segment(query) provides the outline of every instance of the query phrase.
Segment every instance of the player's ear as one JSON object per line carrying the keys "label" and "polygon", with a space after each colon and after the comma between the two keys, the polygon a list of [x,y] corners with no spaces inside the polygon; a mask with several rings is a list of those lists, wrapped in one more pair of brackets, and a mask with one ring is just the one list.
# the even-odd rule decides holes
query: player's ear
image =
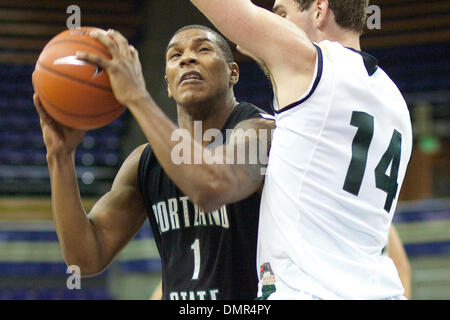
{"label": "player's ear", "polygon": [[230,69],[230,80],[229,82],[230,86],[234,86],[239,80],[239,67],[237,63],[233,62],[232,62],[228,64]]}
{"label": "player's ear", "polygon": [[315,4],[314,20],[317,25],[318,29],[319,28],[323,27],[326,22],[327,18],[328,17],[330,13],[328,0],[317,0]]}
{"label": "player's ear", "polygon": [[168,98],[172,99],[170,98],[172,98],[172,94],[170,88],[170,86],[168,80],[167,75],[165,75],[164,79],[167,85]]}

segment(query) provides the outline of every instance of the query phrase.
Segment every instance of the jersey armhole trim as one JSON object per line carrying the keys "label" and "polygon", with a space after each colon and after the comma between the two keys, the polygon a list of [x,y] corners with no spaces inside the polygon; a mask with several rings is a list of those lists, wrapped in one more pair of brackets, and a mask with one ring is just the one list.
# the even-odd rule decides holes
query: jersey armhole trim
{"label": "jersey armhole trim", "polygon": [[150,144],[147,144],[142,153],[139,160],[137,176],[138,186],[142,194],[146,193],[145,192],[145,186],[144,182],[145,178],[144,176],[146,173],[146,168],[148,164],[149,154],[151,150]]}
{"label": "jersey armhole trim", "polygon": [[313,84],[309,92],[306,96],[299,100],[288,105],[287,106],[280,110],[273,108],[275,113],[278,114],[291,109],[298,106],[307,100],[312,96],[316,89],[321,79],[323,71],[323,56],[322,51],[320,47],[314,43],[313,44],[316,48],[318,56],[317,63],[317,73]]}

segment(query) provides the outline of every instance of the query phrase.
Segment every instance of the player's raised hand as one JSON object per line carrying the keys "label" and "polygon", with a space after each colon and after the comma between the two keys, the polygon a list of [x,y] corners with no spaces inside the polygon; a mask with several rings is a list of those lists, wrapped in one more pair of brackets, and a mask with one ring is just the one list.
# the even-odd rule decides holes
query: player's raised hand
{"label": "player's raised hand", "polygon": [[108,73],[111,85],[116,98],[122,105],[128,106],[134,101],[148,95],[146,88],[141,65],[139,58],[138,52],[133,46],[129,44],[127,39],[117,31],[111,30],[104,32],[97,30],[92,30],[90,36],[96,39],[104,45],[108,49],[112,59],[106,59],[95,54],[84,52],[77,52],[77,58],[81,60],[99,65],[102,68]]}
{"label": "player's raised hand", "polygon": [[57,155],[62,153],[71,154],[81,142],[84,136],[86,131],[82,130],[73,129],[62,125],[49,116],[40,104],[39,96],[35,93],[33,96],[33,101],[40,118],[40,123],[44,140],[47,150],[47,155]]}

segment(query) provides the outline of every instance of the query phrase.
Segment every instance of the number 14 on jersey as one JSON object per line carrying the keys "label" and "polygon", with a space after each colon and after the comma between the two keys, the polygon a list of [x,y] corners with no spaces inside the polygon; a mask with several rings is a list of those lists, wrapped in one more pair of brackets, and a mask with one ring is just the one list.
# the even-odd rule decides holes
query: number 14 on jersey
{"label": "number 14 on jersey", "polygon": [[[358,196],[363,179],[369,154],[369,149],[374,133],[374,117],[369,114],[364,112],[354,111],[351,120],[351,125],[358,128],[352,143],[352,157],[349,166],[344,184],[343,189],[348,192]],[[384,209],[389,212],[392,206],[393,201],[397,193],[398,185],[397,181],[401,154],[402,134],[394,129],[389,145],[374,171],[375,177],[376,188],[382,190],[387,193]],[[391,169],[389,175],[385,174],[391,164]]]}

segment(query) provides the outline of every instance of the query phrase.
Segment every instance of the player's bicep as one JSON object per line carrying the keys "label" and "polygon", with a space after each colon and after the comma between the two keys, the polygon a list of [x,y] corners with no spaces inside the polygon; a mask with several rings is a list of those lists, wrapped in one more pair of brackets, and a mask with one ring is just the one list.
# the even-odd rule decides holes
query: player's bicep
{"label": "player's bicep", "polygon": [[110,261],[134,236],[139,230],[146,218],[145,207],[138,184],[137,177],[137,173],[140,156],[145,146],[140,146],[133,151],[124,162],[116,176],[110,191],[100,198],[89,213],[88,216],[94,227],[98,239],[100,243],[104,260]]}
{"label": "player's bicep", "polygon": [[233,0],[226,1],[220,0],[191,0],[212,22],[225,36],[260,60],[263,60],[273,74],[273,69],[284,68],[289,68],[293,73],[310,72],[314,65],[314,61],[316,54],[314,46],[303,31],[292,22],[255,5],[251,1]]}

